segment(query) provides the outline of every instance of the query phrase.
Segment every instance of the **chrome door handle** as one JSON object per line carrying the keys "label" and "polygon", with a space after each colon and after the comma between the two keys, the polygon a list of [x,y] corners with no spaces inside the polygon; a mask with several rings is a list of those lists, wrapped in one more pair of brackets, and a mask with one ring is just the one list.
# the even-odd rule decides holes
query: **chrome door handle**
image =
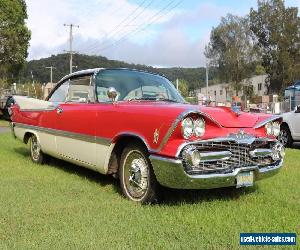
{"label": "chrome door handle", "polygon": [[57,109],[57,114],[59,114],[63,113],[63,109],[59,107]]}

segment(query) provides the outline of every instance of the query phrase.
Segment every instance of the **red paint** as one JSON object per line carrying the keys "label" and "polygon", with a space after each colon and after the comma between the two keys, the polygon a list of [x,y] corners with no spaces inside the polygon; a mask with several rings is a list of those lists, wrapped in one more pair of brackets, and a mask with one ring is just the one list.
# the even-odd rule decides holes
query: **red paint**
{"label": "red paint", "polygon": [[[114,104],[109,103],[87,104],[61,104],[59,107],[63,109],[62,113],[58,115],[57,110],[49,111],[41,111],[21,112],[16,104],[13,108],[13,114],[12,118],[13,122],[21,123],[43,127],[78,133],[86,135],[95,136],[106,138],[116,142],[121,134],[128,133],[132,133],[144,139],[148,146],[150,151],[156,151],[172,124],[181,113],[188,110],[197,110],[208,115],[223,127],[220,127],[215,123],[204,117],[206,124],[206,131],[203,137],[199,138],[194,137],[189,140],[182,139],[181,130],[181,124],[180,122],[163,148],[157,154],[174,157],[180,144],[187,141],[212,138],[225,137],[232,133],[237,133],[242,129],[247,133],[251,134],[257,137],[267,137],[265,131],[264,127],[257,129],[252,128],[258,123],[270,117],[270,115],[262,114],[242,113],[238,115],[226,108],[215,108],[192,105],[162,102],[130,101],[132,102],[125,101]],[[154,130],[159,129],[159,138],[158,143],[154,143]]]}

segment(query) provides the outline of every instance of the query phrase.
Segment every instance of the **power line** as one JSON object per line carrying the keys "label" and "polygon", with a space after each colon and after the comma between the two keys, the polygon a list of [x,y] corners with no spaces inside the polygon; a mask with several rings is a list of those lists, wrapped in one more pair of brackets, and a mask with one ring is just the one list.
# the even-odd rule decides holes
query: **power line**
{"label": "power line", "polygon": [[[137,28],[130,32],[126,34],[119,39],[113,43],[109,45],[103,47],[95,51],[96,52],[108,49],[109,48],[113,47],[119,44],[125,40],[126,40],[129,35],[138,33],[139,32],[144,30],[150,26],[156,21],[168,13],[179,5],[184,0],[181,0],[169,9],[168,8],[176,1],[174,0],[173,0],[170,2],[154,15],[141,25]],[[165,11],[166,9],[167,11],[167,12],[163,14],[160,14]],[[142,28],[141,28],[144,24],[145,26]],[[145,25],[146,22],[147,24]]]}
{"label": "power line", "polygon": [[73,65],[73,55],[75,51],[73,51],[72,42],[73,44],[73,27],[75,27],[79,28],[79,25],[75,25],[71,23],[72,24],[64,24],[64,26],[69,26],[70,29],[69,34],[69,51],[65,51],[68,52],[70,55],[70,75],[72,72],[73,68],[72,63]]}
{"label": "power line", "polygon": [[[123,23],[125,23],[129,17],[130,18],[133,15],[145,4],[147,0],[143,0],[139,5],[124,18],[123,18],[121,22],[120,22],[109,32],[110,34],[105,36],[106,41],[107,40],[117,34],[118,34],[118,30],[119,28],[124,26]],[[98,45],[98,42],[96,42],[94,43],[85,49],[87,52],[87,50],[91,50],[95,49]],[[144,8],[145,9],[141,12],[145,11],[146,8],[150,6],[153,1],[153,0]],[[136,19],[141,13],[138,13],[136,17],[134,18]]]}

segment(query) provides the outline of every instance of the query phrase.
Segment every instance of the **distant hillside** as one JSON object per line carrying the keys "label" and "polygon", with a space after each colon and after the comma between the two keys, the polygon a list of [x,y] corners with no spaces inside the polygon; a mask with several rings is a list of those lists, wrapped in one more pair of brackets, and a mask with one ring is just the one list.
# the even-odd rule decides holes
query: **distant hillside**
{"label": "distant hillside", "polygon": [[[78,66],[73,70],[76,71],[91,68],[103,67],[104,68],[127,68],[143,70],[158,73],[166,76],[170,80],[174,82],[177,78],[186,80],[190,90],[204,86],[205,80],[205,68],[156,68],[149,66],[137,64],[130,64],[122,61],[110,60],[105,57],[99,56],[91,56],[79,54],[75,54],[73,58],[73,65]],[[60,54],[56,55],[52,55],[51,57],[34,60],[27,62],[22,73],[22,80],[31,80],[31,71],[35,81],[43,82],[48,82],[50,77],[50,70],[45,68],[49,66],[54,66],[55,68],[53,72],[53,81],[56,82],[64,76],[69,73],[69,54]],[[210,72],[210,77],[213,78],[213,72]]]}

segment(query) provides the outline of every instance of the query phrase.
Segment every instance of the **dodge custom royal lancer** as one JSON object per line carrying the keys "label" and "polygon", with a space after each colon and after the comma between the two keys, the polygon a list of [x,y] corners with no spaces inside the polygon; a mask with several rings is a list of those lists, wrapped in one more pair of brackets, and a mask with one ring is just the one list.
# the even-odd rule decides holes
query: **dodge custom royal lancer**
{"label": "dodge custom royal lancer", "polygon": [[73,73],[63,78],[50,94],[46,101],[24,97],[14,96],[15,103],[10,109],[12,134],[30,146],[31,157],[33,162],[42,164],[48,155],[109,175],[119,178],[122,191],[126,197],[133,201],[144,203],[149,203],[157,199],[159,186],[179,189],[207,189],[234,186],[238,188],[252,186],[256,181],[274,175],[282,167],[284,155],[284,147],[276,138],[280,132],[281,117],[264,114],[256,114],[234,111],[226,107],[208,107],[187,104],[174,87],[172,83],[163,76],[146,72],[126,69],[106,69],[98,68]]}

